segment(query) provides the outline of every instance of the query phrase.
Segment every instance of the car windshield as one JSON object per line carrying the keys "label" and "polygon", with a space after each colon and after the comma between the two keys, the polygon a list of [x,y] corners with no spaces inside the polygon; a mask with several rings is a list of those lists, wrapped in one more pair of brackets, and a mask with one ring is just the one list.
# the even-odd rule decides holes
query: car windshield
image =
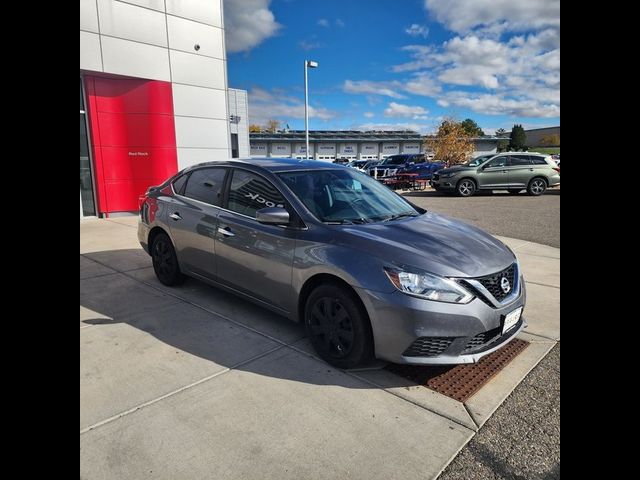
{"label": "car windshield", "polygon": [[366,223],[395,220],[409,216],[416,216],[420,213],[401,197],[369,176],[358,171],[349,169],[317,170],[284,172],[277,174],[306,207],[322,222],[339,224]]}
{"label": "car windshield", "polygon": [[487,160],[493,156],[491,155],[484,155],[475,158],[464,164],[466,166],[475,167],[479,166]]}

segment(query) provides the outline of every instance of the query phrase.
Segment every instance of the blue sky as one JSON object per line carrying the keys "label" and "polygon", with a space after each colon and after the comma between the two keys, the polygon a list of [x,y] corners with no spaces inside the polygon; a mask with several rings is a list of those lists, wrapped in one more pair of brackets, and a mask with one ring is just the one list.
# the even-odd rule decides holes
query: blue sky
{"label": "blue sky", "polygon": [[303,61],[307,59],[318,61],[320,67],[309,71],[310,129],[413,129],[425,133],[431,132],[444,117],[473,118],[487,133],[519,123],[528,128],[559,125],[559,0],[224,0],[229,86],[249,90],[250,122],[261,124],[274,117],[294,129],[304,129]]}

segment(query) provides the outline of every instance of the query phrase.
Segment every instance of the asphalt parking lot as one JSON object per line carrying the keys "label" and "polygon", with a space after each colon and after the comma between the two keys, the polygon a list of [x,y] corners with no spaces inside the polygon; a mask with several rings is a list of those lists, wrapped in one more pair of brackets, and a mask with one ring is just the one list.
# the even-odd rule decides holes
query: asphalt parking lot
{"label": "asphalt parking lot", "polygon": [[469,198],[464,198],[442,194],[431,189],[421,192],[407,192],[403,194],[412,202],[421,207],[440,213],[463,220],[479,227],[493,234],[511,237],[560,248],[560,187],[546,190],[542,196],[536,197],[529,196],[524,193],[514,196],[510,195],[506,191],[480,192]]}

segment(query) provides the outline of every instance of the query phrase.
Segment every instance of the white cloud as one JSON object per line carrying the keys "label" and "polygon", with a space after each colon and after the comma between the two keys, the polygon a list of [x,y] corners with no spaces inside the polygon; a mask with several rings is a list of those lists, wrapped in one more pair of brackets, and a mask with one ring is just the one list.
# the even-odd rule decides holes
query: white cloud
{"label": "white cloud", "polygon": [[342,19],[338,18],[335,22],[335,25],[340,28],[344,28],[345,27],[345,23]]}
{"label": "white cloud", "polygon": [[401,99],[406,97],[396,91],[401,87],[401,83],[397,81],[386,81],[378,82],[365,80],[360,81],[344,80],[343,89],[346,93],[361,94],[368,94],[388,96],[392,98]]}
{"label": "white cloud", "polygon": [[434,63],[430,56],[433,52],[432,47],[424,45],[408,45],[401,48],[401,50],[409,52],[414,59],[413,61],[398,65],[392,66],[392,71],[397,72],[416,71],[425,68],[431,67]]}
{"label": "white cloud", "polygon": [[429,33],[429,29],[427,27],[417,24],[411,24],[410,26],[405,29],[405,33],[406,33],[411,36],[416,37],[421,37],[425,38],[427,37]]}
{"label": "white cloud", "polygon": [[225,40],[227,52],[233,53],[251,50],[268,38],[276,34],[281,25],[276,22],[273,14],[269,9],[270,0],[224,0]]}
{"label": "white cloud", "polygon": [[298,43],[299,48],[305,51],[308,51],[312,50],[322,48],[325,46],[323,43],[315,41],[309,41],[303,40]]}
{"label": "white cloud", "polygon": [[[249,111],[250,123],[262,125],[266,124],[267,120],[275,118],[285,122],[292,119],[300,119],[304,118],[304,102],[302,99],[290,96],[280,91],[275,90],[269,91],[256,87],[249,91],[248,95],[249,99]],[[309,105],[309,117],[327,121],[336,117],[336,112],[320,107],[316,107]]]}
{"label": "white cloud", "polygon": [[429,111],[420,106],[413,106],[401,104],[392,101],[384,111],[384,117],[393,117],[410,118],[416,120],[423,120],[429,118],[426,116]]}
{"label": "white cloud", "polygon": [[416,131],[422,134],[425,134],[429,128],[428,126],[420,123],[363,123],[365,124],[354,125],[352,129],[368,131],[393,130],[407,130]]}
{"label": "white cloud", "polygon": [[376,115],[372,112],[368,111],[369,112],[364,112],[363,116],[364,115],[367,118],[372,118]]}
{"label": "white cloud", "polygon": [[324,18],[322,18],[317,21],[317,25],[322,27],[329,28],[330,25],[328,20]]}
{"label": "white cloud", "polygon": [[407,81],[403,87],[404,90],[412,94],[431,97],[436,96],[441,92],[441,86],[427,73],[421,73],[414,76],[411,80]]}
{"label": "white cloud", "polygon": [[438,105],[445,107],[451,107],[466,108],[476,112],[491,115],[508,115],[518,117],[552,117],[559,116],[560,112],[560,108],[557,104],[540,102],[535,99],[527,98],[515,98],[509,97],[499,94],[481,94],[466,92],[451,92],[441,99],[437,101]]}
{"label": "white cloud", "polygon": [[558,27],[560,19],[560,0],[425,0],[425,8],[436,20],[452,31],[465,34],[475,29],[484,30],[486,34],[498,34],[503,31],[521,31],[538,29],[550,26]]}

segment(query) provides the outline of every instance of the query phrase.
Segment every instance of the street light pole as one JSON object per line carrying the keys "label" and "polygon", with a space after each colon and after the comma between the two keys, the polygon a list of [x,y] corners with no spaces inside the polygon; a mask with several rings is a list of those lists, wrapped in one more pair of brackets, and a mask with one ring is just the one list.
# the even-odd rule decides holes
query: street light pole
{"label": "street light pole", "polygon": [[309,140],[308,117],[308,80],[307,67],[312,68],[318,68],[318,62],[306,60],[304,62],[304,73],[305,95],[305,128],[306,150],[306,159],[309,159]]}

